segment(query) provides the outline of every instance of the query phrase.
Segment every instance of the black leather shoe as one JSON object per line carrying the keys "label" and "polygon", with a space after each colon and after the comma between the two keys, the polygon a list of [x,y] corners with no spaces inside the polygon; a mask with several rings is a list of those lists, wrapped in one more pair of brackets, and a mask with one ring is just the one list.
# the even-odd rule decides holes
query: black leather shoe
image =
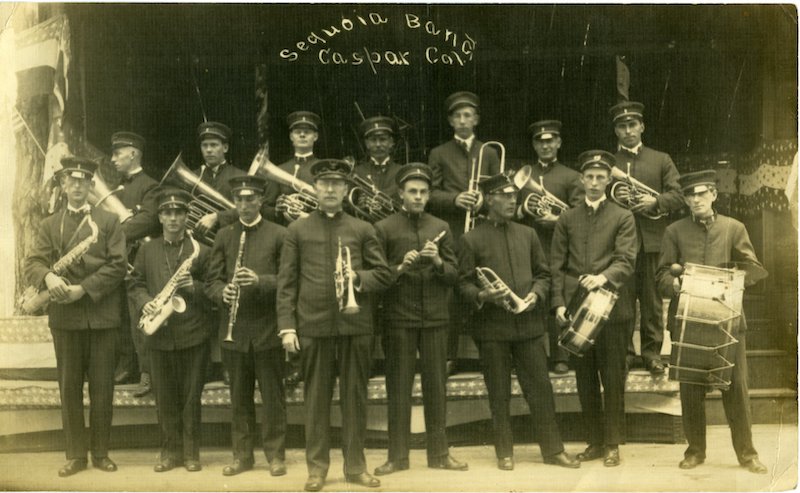
{"label": "black leather shoe", "polygon": [[246,461],[239,459],[235,459],[232,463],[228,465],[223,468],[223,475],[228,476],[233,476],[239,474],[248,470],[252,469],[253,465],[253,461]]}
{"label": "black leather shoe", "polygon": [[699,465],[704,463],[704,459],[696,455],[687,455],[679,464],[679,468],[684,469],[693,469]]}
{"label": "black leather shoe", "polygon": [[377,476],[381,476],[390,474],[396,472],[409,469],[409,464],[408,460],[403,460],[401,461],[388,461],[374,470],[374,474]]}
{"label": "black leather shoe", "polygon": [[583,452],[579,453],[576,457],[578,461],[584,462],[598,459],[603,457],[603,447],[599,445],[589,445]]}
{"label": "black leather shoe", "polygon": [[381,483],[380,480],[374,477],[366,472],[363,472],[359,474],[346,474],[345,478],[348,483],[356,484],[367,487],[374,488],[379,487]]}
{"label": "black leather shoe", "polygon": [[614,467],[620,465],[620,460],[619,451],[618,447],[607,447],[604,455],[603,464],[606,467]]}
{"label": "black leather shoe", "polygon": [[294,371],[288,375],[285,379],[285,386],[288,388],[292,388],[297,386],[302,380],[302,376],[299,371]]}
{"label": "black leather shoe", "polygon": [[287,473],[287,469],[285,463],[282,459],[278,458],[274,458],[269,465],[269,469],[271,476],[282,476]]}
{"label": "black leather shoe", "polygon": [[543,458],[545,464],[551,465],[555,465],[568,468],[580,468],[580,461],[573,458],[564,452],[562,452],[557,454],[548,456]]}
{"label": "black leather shoe", "polygon": [[176,459],[172,458],[166,458],[161,460],[153,467],[154,471],[158,473],[165,472],[171,470],[180,465]]}
{"label": "black leather shoe", "polygon": [[67,477],[75,474],[87,468],[87,459],[70,459],[58,472],[59,477]]}
{"label": "black leather shoe", "polygon": [[458,373],[457,362],[454,360],[448,360],[446,364],[446,373],[448,377],[452,376]]}
{"label": "black leather shoe", "polygon": [[448,455],[430,459],[428,459],[428,467],[433,468],[449,470],[464,471],[468,470],[468,463],[458,461],[448,454]]}
{"label": "black leather shoe", "polygon": [[136,372],[130,369],[121,368],[117,368],[115,372],[114,379],[115,385],[119,385],[133,383],[135,382],[137,377]]}
{"label": "black leather shoe", "polygon": [[202,466],[200,462],[196,460],[186,460],[184,464],[186,471],[191,472],[197,472],[202,470]]}
{"label": "black leather shoe", "polygon": [[514,470],[514,462],[513,457],[504,457],[497,460],[498,469],[508,471]]}
{"label": "black leather shoe", "polygon": [[139,398],[145,396],[151,392],[151,381],[150,374],[142,372],[140,378],[139,387],[133,392],[133,396]]}
{"label": "black leather shoe", "polygon": [[322,490],[325,483],[325,478],[318,476],[309,476],[304,486],[305,491],[315,492]]}
{"label": "black leather shoe", "polygon": [[660,360],[654,359],[656,360],[650,360],[646,365],[647,370],[652,374],[650,375],[657,376],[662,375],[666,372],[663,364]]}
{"label": "black leather shoe", "polygon": [[563,375],[568,373],[569,369],[568,365],[564,362],[558,362],[554,365],[553,372],[554,373],[558,375]]}
{"label": "black leather shoe", "polygon": [[92,458],[92,463],[94,467],[101,470],[105,472],[113,472],[117,471],[117,466],[111,459],[107,457],[101,458]]}
{"label": "black leather shoe", "polygon": [[749,472],[759,474],[766,474],[767,470],[766,466],[760,462],[758,458],[753,458],[741,464],[742,466],[747,468]]}

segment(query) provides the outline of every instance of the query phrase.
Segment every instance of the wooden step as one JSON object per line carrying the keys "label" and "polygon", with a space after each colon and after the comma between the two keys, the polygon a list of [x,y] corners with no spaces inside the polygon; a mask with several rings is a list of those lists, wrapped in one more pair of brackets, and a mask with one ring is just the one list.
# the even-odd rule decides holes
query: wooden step
{"label": "wooden step", "polygon": [[[796,426],[798,421],[797,400],[797,392],[796,388],[772,388],[750,389],[750,396],[752,424],[784,424]],[[723,425],[727,423],[722,402],[722,394],[718,389],[707,395],[706,413],[707,413],[707,425]]]}
{"label": "wooden step", "polygon": [[748,368],[748,384],[751,389],[782,388],[797,388],[797,354],[777,349],[750,349],[748,340],[747,360]]}

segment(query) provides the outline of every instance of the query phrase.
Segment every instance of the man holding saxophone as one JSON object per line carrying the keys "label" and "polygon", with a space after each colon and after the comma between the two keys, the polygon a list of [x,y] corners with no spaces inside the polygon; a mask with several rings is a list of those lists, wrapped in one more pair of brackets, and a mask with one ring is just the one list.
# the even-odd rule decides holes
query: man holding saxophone
{"label": "man holding saxophone", "polygon": [[201,420],[201,397],[209,355],[208,302],[203,292],[203,284],[210,251],[186,233],[186,219],[191,196],[184,190],[164,189],[158,197],[158,217],[163,229],[163,236],[146,243],[138,250],[128,285],[128,292],[133,316],[143,334],[150,359],[151,376],[158,409],[158,419],[161,438],[160,460],[154,467],[155,472],[164,472],[183,465],[189,473],[201,470],[199,459]]}
{"label": "man holding saxophone", "polygon": [[515,367],[520,386],[529,407],[545,464],[574,468],[580,467],[580,463],[565,453],[555,416],[553,391],[548,374],[546,353],[542,338],[545,334],[544,318],[550,284],[550,276],[547,261],[537,235],[533,229],[512,221],[515,215],[518,190],[508,175],[498,174],[481,182],[481,189],[486,201],[488,219],[463,236],[459,257],[460,271],[460,288],[462,295],[476,306],[473,336],[479,348],[485,384],[488,390],[495,441],[495,450],[499,469],[511,471],[514,467],[510,413],[511,371]]}
{"label": "man holding saxophone", "polygon": [[263,219],[260,213],[266,180],[260,176],[244,175],[230,179],[229,183],[239,217],[238,221],[221,229],[217,234],[205,286],[207,296],[221,308],[219,336],[230,374],[232,417],[231,431],[234,461],[223,469],[223,475],[232,476],[253,468],[256,422],[254,402],[255,381],[258,381],[262,401],[261,442],[272,476],[286,475],[285,456],[286,414],[283,378],[283,351],[277,335],[275,293],[280,253],[286,230],[281,226]]}
{"label": "man holding saxophone", "polygon": [[[90,159],[69,157],[61,160],[62,168],[59,175],[67,197],[67,207],[42,221],[31,253],[25,262],[24,270],[27,283],[51,301],[47,311],[56,357],[67,463],[57,472],[62,477],[70,476],[87,468],[87,452],[91,452],[92,463],[98,469],[108,472],[116,471],[117,466],[108,456],[114,385],[115,351],[115,333],[121,330],[122,282],[126,272],[125,241],[123,232],[116,215],[89,206],[87,200],[96,166]],[[84,418],[83,391],[85,375],[89,381],[90,415],[90,431],[86,430]]]}
{"label": "man holding saxophone", "polygon": [[347,182],[353,167],[348,161],[325,159],[316,162],[311,168],[319,209],[289,225],[281,256],[277,297],[278,325],[284,349],[291,352],[300,351],[304,379],[306,456],[309,477],[305,485],[306,491],[318,491],[323,488],[330,464],[330,408],[337,371],[339,376],[339,393],[342,421],[342,437],[345,479],[349,482],[369,487],[379,487],[381,482],[368,473],[364,452],[367,406],[367,387],[370,369],[373,331],[372,294],[388,286],[391,275],[372,226],[343,212],[342,203],[348,189]]}

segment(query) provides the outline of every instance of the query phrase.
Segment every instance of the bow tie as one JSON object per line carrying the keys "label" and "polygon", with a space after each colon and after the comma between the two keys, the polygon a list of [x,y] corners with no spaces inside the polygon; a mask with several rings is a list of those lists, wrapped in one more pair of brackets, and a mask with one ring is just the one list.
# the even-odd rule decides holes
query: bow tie
{"label": "bow tie", "polygon": [[625,147],[621,147],[621,150],[632,156],[637,156],[639,153],[639,149],[629,149]]}
{"label": "bow tie", "polygon": [[461,140],[457,140],[458,144],[468,153],[469,153],[470,147],[467,141]]}
{"label": "bow tie", "polygon": [[311,156],[305,156],[301,157],[299,156],[295,156],[295,161],[299,164],[304,164],[308,162]]}

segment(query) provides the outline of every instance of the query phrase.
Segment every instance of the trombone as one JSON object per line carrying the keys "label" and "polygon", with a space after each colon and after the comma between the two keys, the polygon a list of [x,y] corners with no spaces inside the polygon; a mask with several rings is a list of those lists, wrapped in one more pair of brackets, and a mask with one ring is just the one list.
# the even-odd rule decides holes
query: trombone
{"label": "trombone", "polygon": [[481,174],[483,163],[484,150],[488,146],[497,146],[500,150],[500,173],[503,173],[505,169],[505,155],[506,151],[504,145],[497,141],[489,141],[482,144],[479,150],[477,162],[473,157],[467,192],[478,195],[478,200],[472,208],[468,209],[465,215],[464,234],[470,231],[475,227],[477,217],[483,202],[483,197],[479,188],[479,184],[481,180],[490,176]]}

